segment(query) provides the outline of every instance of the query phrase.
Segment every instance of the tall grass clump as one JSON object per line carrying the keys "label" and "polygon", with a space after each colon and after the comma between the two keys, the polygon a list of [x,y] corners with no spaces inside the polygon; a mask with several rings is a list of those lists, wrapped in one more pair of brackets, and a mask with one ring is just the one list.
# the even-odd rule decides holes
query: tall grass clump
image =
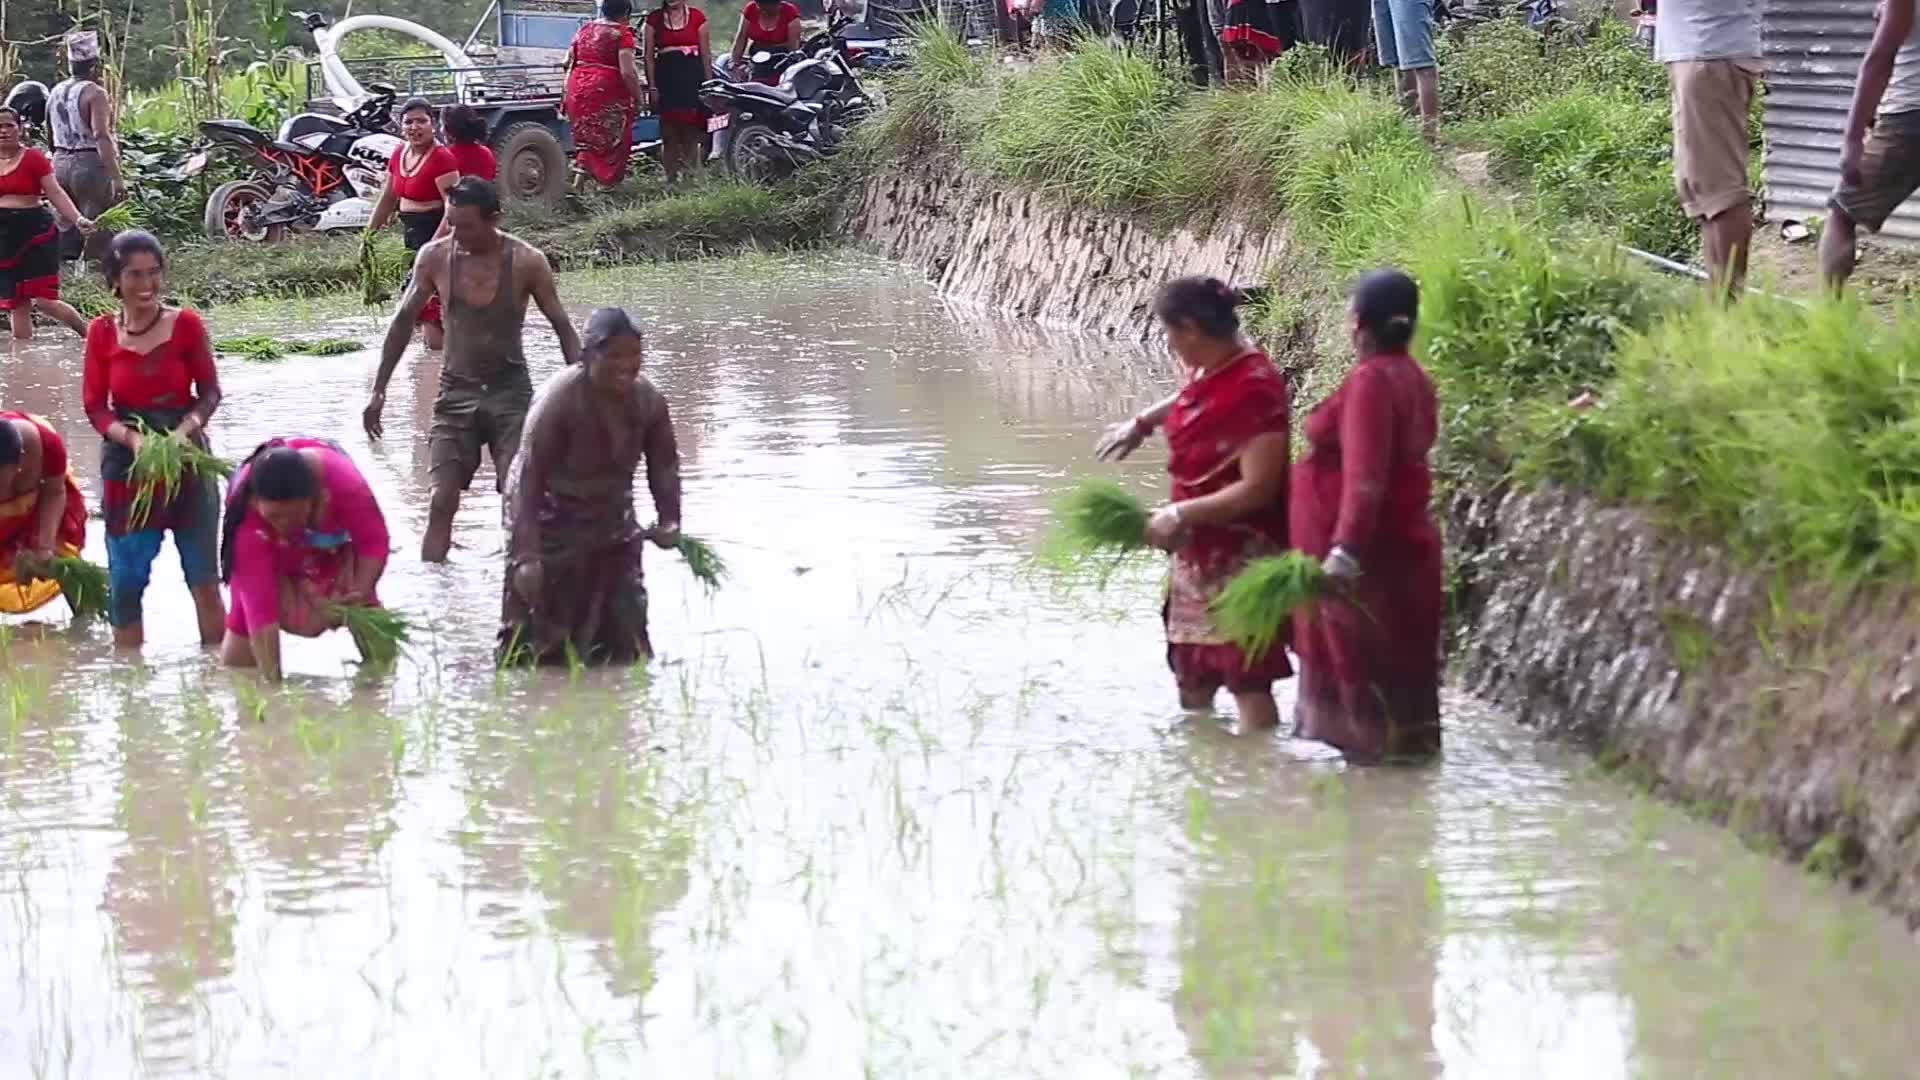
{"label": "tall grass clump", "polygon": [[1908,307],[1890,320],[1876,317],[1855,300],[1820,300],[1810,306],[1753,295],[1733,308],[1701,301],[1624,340],[1615,356],[1616,375],[1599,406],[1551,428],[1535,423],[1536,440],[1520,463],[1525,473],[1572,482],[1607,495],[1654,506],[1682,530],[1710,535],[1751,556],[1834,574],[1920,577],[1920,308]]}
{"label": "tall grass clump", "polygon": [[1523,111],[1552,96],[1579,87],[1615,93],[1641,102],[1665,101],[1668,74],[1634,39],[1632,27],[1611,16],[1542,34],[1516,19],[1506,18],[1479,23],[1458,34],[1444,35],[1436,42],[1438,63],[1447,74],[1440,86],[1442,111],[1451,120],[1476,121],[1489,120]]}
{"label": "tall grass clump", "polygon": [[1372,92],[1349,91],[1326,96],[1330,107],[1305,118],[1294,139],[1294,158],[1284,174],[1283,196],[1295,220],[1320,244],[1334,267],[1347,272],[1390,258],[1432,202],[1438,175],[1430,152],[1393,103]]}
{"label": "tall grass clump", "polygon": [[984,103],[989,65],[988,55],[969,49],[963,39],[947,24],[937,19],[918,20],[912,28],[913,62],[907,69],[883,80],[887,106],[859,137],[901,156],[952,149],[971,140],[980,128],[964,121]]}
{"label": "tall grass clump", "polygon": [[1504,180],[1526,184],[1541,210],[1552,216],[1586,219],[1601,226],[1619,241],[1670,257],[1687,258],[1696,248],[1697,231],[1680,206],[1672,190],[1670,113],[1664,102],[1643,102],[1615,91],[1579,88],[1546,98],[1486,126],[1492,172]]}
{"label": "tall grass clump", "polygon": [[1452,476],[1490,465],[1502,473],[1511,456],[1509,420],[1535,400],[1560,405],[1583,390],[1602,387],[1614,377],[1616,347],[1632,333],[1647,328],[1673,301],[1673,287],[1626,261],[1608,245],[1571,243],[1532,221],[1507,213],[1476,210],[1442,205],[1410,245],[1407,266],[1422,286],[1419,347],[1443,408],[1441,455],[1442,468]]}
{"label": "tall grass clump", "polygon": [[1057,61],[1042,63],[997,95],[973,151],[976,163],[996,175],[1072,204],[1114,209],[1138,209],[1148,206],[1162,189],[1171,147],[1169,121],[1186,94],[1182,84],[1151,60],[1104,41],[1089,41]]}

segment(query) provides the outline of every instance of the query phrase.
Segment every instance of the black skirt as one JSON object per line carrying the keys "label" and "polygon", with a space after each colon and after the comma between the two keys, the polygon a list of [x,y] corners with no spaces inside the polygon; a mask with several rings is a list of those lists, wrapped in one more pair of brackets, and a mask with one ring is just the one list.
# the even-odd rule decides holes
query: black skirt
{"label": "black skirt", "polygon": [[50,211],[44,207],[0,209],[0,310],[9,310],[34,298],[57,299],[59,292],[59,234]]}
{"label": "black skirt", "polygon": [[439,228],[444,216],[445,210],[444,203],[441,207],[426,211],[400,211],[399,215],[402,223],[404,246],[410,251],[417,251],[432,239]]}
{"label": "black skirt", "polygon": [[1226,26],[1219,35],[1224,46],[1243,50],[1256,50],[1269,58],[1276,57],[1298,42],[1297,0],[1286,0],[1280,3],[1270,3],[1263,0],[1230,0],[1226,15]]}

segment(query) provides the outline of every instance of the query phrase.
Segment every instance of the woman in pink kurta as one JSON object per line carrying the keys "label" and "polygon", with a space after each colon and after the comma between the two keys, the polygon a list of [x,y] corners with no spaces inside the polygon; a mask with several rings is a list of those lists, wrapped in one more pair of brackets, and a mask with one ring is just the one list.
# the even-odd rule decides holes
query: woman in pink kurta
{"label": "woman in pink kurta", "polygon": [[1151,517],[1147,540],[1170,552],[1169,588],[1163,613],[1168,659],[1185,709],[1208,709],[1223,686],[1234,696],[1240,719],[1248,729],[1268,729],[1279,724],[1271,684],[1292,674],[1284,646],[1285,636],[1260,654],[1249,655],[1214,628],[1209,607],[1222,588],[1253,559],[1280,554],[1287,546],[1286,492],[1289,432],[1289,395],[1286,377],[1242,331],[1235,309],[1246,296],[1215,278],[1186,277],[1164,285],[1155,298],[1155,312],[1187,377],[1180,392],[1109,434],[1100,456],[1123,456],[1163,423],[1169,449],[1170,501]]}
{"label": "woman in pink kurta", "polygon": [[1302,671],[1295,716],[1298,735],[1330,744],[1355,761],[1423,758],[1438,752],[1441,741],[1438,690],[1441,667],[1442,559],[1441,537],[1429,513],[1431,478],[1428,457],[1437,433],[1437,400],[1427,372],[1407,353],[1417,320],[1418,290],[1412,279],[1397,270],[1379,270],[1364,277],[1354,290],[1349,313],[1358,360],[1341,385],[1305,422],[1306,455],[1293,469],[1289,521],[1290,540],[1298,549],[1319,559],[1337,582],[1334,594],[1295,617],[1293,641]]}
{"label": "woman in pink kurta", "polygon": [[271,680],[280,678],[279,632],[311,637],[342,625],[330,603],[378,604],[374,589],[386,565],[390,544],[385,520],[369,487],[343,450],[325,439],[292,437],[273,439],[256,449],[235,475],[226,506],[220,568],[231,590],[222,659],[232,667],[258,666]]}

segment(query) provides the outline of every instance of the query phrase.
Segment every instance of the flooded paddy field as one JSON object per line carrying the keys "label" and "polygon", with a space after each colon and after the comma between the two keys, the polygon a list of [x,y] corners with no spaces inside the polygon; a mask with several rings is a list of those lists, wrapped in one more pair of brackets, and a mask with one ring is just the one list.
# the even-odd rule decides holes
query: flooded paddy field
{"label": "flooded paddy field", "polygon": [[[213,332],[358,337],[364,354],[223,365],[215,449],[233,459],[275,433],[337,437],[374,484],[397,540],[381,595],[431,624],[396,673],[357,677],[345,635],[289,643],[284,690],[223,671],[195,645],[190,603],[171,553],[157,562],[141,663],[113,656],[105,631],[7,627],[0,671],[0,1077],[302,1077],[1904,1077],[1920,1058],[1920,967],[1908,935],[1865,903],[1603,778],[1466,699],[1450,700],[1445,761],[1422,771],[1351,771],[1317,748],[1179,716],[1164,662],[1151,560],[1095,591],[1062,591],[1026,568],[1052,496],[1089,471],[1096,432],[1167,385],[1161,358],[1130,347],[951,313],[900,268],[840,259],[711,263],[567,278],[562,291],[577,312],[617,301],[650,329],[649,372],[670,398],[685,464],[687,530],[712,541],[733,567],[727,587],[708,597],[672,555],[648,551],[655,661],[635,670],[494,673],[503,538],[488,468],[465,500],[448,566],[419,563],[435,360],[412,357],[396,379],[381,445],[359,432],[379,327],[357,308],[290,305],[217,310]],[[50,415],[70,438],[90,500],[97,491],[96,442],[81,413],[79,344],[48,338],[0,361],[0,402]],[[536,379],[560,361],[536,315],[529,323]],[[1159,460],[1147,452],[1120,473],[1146,490],[1160,485]]]}

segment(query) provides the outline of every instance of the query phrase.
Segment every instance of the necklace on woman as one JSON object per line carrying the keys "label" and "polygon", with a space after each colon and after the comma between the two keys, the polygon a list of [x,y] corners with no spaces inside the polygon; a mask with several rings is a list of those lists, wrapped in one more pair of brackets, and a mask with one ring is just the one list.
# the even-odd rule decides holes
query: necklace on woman
{"label": "necklace on woman", "polygon": [[8,174],[23,160],[26,147],[22,146],[10,157],[0,157],[0,175]]}
{"label": "necklace on woman", "polygon": [[119,324],[123,333],[130,338],[139,338],[152,331],[164,317],[165,311],[164,304],[157,307],[154,317],[143,327],[136,330],[129,326],[125,310],[122,311],[119,320]]}
{"label": "necklace on woman", "polygon": [[683,6],[678,8],[680,16],[679,24],[675,26],[674,19],[675,7],[670,6],[665,9],[663,17],[665,28],[669,30],[682,30],[686,28],[690,19],[690,10]]}
{"label": "necklace on woman", "polygon": [[402,174],[409,177],[415,175],[424,164],[431,152],[431,148],[419,152],[410,168],[407,163],[407,155],[414,151],[409,147],[403,149],[400,162]]}

